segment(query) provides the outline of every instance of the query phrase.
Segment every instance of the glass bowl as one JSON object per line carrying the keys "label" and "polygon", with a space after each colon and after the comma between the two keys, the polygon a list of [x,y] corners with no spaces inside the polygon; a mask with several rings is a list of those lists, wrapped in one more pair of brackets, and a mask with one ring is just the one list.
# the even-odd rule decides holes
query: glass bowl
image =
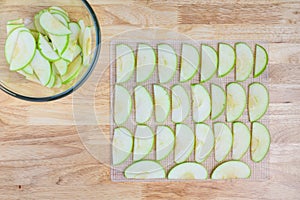
{"label": "glass bowl", "polygon": [[[0,22],[0,89],[10,95],[17,98],[24,100],[38,102],[44,102],[59,99],[70,94],[81,86],[91,74],[96,65],[99,56],[101,39],[100,27],[95,13],[89,4],[86,0],[29,0],[25,1],[21,0],[22,1],[5,1],[1,3]],[[6,27],[7,21],[22,18],[26,27],[32,27],[35,15],[43,9],[51,7],[52,6],[57,6],[62,8],[68,12],[69,14],[70,21],[74,22],[78,22],[79,20],[83,20],[86,26],[92,26],[92,52],[89,65],[85,66],[74,80],[69,83],[58,88],[49,88],[28,80],[22,75],[16,72],[9,71],[9,65],[6,60],[4,51],[6,38],[7,38]]]}

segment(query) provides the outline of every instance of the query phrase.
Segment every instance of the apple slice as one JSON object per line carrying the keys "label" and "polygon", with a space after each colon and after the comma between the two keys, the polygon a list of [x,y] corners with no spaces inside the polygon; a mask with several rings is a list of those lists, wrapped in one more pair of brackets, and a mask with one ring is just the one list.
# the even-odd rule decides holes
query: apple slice
{"label": "apple slice", "polygon": [[187,117],[190,111],[190,98],[187,92],[183,86],[179,85],[175,85],[171,88],[172,94],[172,121],[176,123],[184,121]]}
{"label": "apple slice", "polygon": [[201,82],[206,82],[211,79],[216,72],[217,71],[218,61],[218,57],[217,53],[215,49],[207,45],[202,45],[201,56]]}
{"label": "apple slice", "polygon": [[243,113],[245,109],[246,105],[247,98],[246,97],[246,93],[244,89],[240,84],[236,83],[232,82],[234,83],[229,83],[227,86],[227,97],[226,101],[227,105],[226,106],[226,117],[228,122],[232,122],[240,118],[240,117]]}
{"label": "apple slice", "polygon": [[252,83],[249,87],[248,106],[249,118],[251,122],[253,122],[259,120],[266,112],[268,108],[269,104],[269,96],[268,91],[266,87],[260,83]]}
{"label": "apple slice", "polygon": [[115,89],[114,110],[114,120],[116,124],[120,125],[126,122],[128,119],[130,115],[132,107],[132,101],[131,96],[127,89],[122,86],[116,84]]}
{"label": "apple slice", "polygon": [[235,45],[236,51],[236,81],[243,81],[247,79],[250,75],[253,69],[253,62],[254,60],[252,51],[250,47],[245,43],[238,43]]}
{"label": "apple slice", "polygon": [[192,94],[192,98],[193,116],[193,120],[196,122],[202,122],[206,120],[209,116],[211,111],[211,101],[210,96],[207,90],[203,85],[199,84],[193,84],[191,87]]}
{"label": "apple slice", "polygon": [[82,57],[80,56],[78,56],[73,62],[69,64],[67,71],[62,77],[61,75],[62,82],[63,84],[67,84],[71,82],[72,80],[76,79],[79,73],[82,68]]}
{"label": "apple slice", "polygon": [[42,11],[40,12],[34,16],[34,25],[36,29],[38,32],[44,34],[42,35],[46,35],[46,32],[45,31],[40,24],[40,17],[42,13]]}
{"label": "apple slice", "polygon": [[53,87],[56,88],[60,88],[62,85],[62,81],[60,76],[56,74],[56,79]]}
{"label": "apple slice", "polygon": [[186,82],[192,79],[198,71],[199,69],[200,60],[200,56],[198,51],[197,48],[192,45],[188,44],[183,44],[182,47],[181,63],[180,72],[180,82]]}
{"label": "apple slice", "polygon": [[84,32],[86,27],[84,22],[82,19],[78,21],[78,23],[80,27],[80,31],[79,35],[78,42],[81,47],[83,46],[83,42]]}
{"label": "apple slice", "polygon": [[53,64],[58,73],[62,76],[66,74],[68,69],[68,64],[70,64],[66,61],[62,59],[59,60],[54,62],[53,63]]}
{"label": "apple slice", "polygon": [[172,47],[170,45],[166,44],[159,44],[157,48],[158,48],[158,74],[160,83],[168,83],[174,76],[176,72],[178,63],[177,64],[178,61],[176,53]]}
{"label": "apple slice", "polygon": [[155,117],[156,121],[160,123],[164,122],[167,118],[170,112],[170,107],[171,103],[170,101],[170,97],[167,90],[163,87],[159,85],[155,84],[153,86],[154,95],[154,99]]}
{"label": "apple slice", "polygon": [[200,123],[195,125],[196,144],[195,153],[195,161],[200,163],[205,161],[206,159],[210,154],[214,146],[214,135],[210,126],[206,124],[202,123]]}
{"label": "apple slice", "polygon": [[56,75],[54,71],[52,70],[51,76],[49,81],[47,85],[46,86],[46,87],[51,88],[53,87],[56,81]]}
{"label": "apple slice", "polygon": [[14,30],[17,28],[21,28],[24,27],[24,24],[9,24],[6,26],[7,30],[7,35],[8,35]]}
{"label": "apple slice", "polygon": [[232,157],[234,160],[238,160],[242,158],[247,151],[249,147],[250,143],[250,132],[248,126],[241,122],[234,122],[233,125],[232,130],[233,128],[233,144],[232,153]]}
{"label": "apple slice", "polygon": [[19,19],[11,20],[7,21],[7,25],[18,24],[23,24],[24,22],[22,18],[17,18]]}
{"label": "apple slice", "polygon": [[49,36],[53,45],[54,49],[58,51],[59,55],[62,55],[67,49],[68,45],[70,41],[69,39],[69,35],[61,36],[60,36],[49,34]]}
{"label": "apple slice", "polygon": [[10,69],[12,71],[16,71],[20,70],[30,64],[35,54],[36,48],[36,43],[34,38],[30,32],[23,30],[25,31],[20,31],[18,35],[17,41],[14,47],[13,53],[11,58]]}
{"label": "apple slice", "polygon": [[26,28],[22,27],[18,28],[17,28],[10,33],[7,38],[5,44],[5,56],[8,64],[12,63],[11,62],[12,57],[14,52],[15,46],[16,46],[19,34],[22,31],[30,31]]}
{"label": "apple slice", "polygon": [[26,67],[21,70],[23,71],[27,74],[32,75],[34,74],[33,68],[29,65],[26,66]]}
{"label": "apple slice", "polygon": [[218,162],[220,162],[224,160],[229,153],[232,146],[232,133],[230,128],[224,123],[220,122],[216,122],[213,126],[214,126],[215,144],[215,160]]}
{"label": "apple slice", "polygon": [[251,174],[251,170],[249,166],[245,163],[240,161],[228,161],[224,163],[223,163],[220,165],[215,169],[214,170],[211,177],[213,179],[234,179],[239,178],[237,179],[249,178]]}
{"label": "apple slice", "polygon": [[36,50],[35,56],[34,57],[30,64],[41,83],[42,85],[46,86],[49,82],[51,78],[52,74],[52,69],[50,64],[49,61],[42,56],[39,50]]}
{"label": "apple slice", "polygon": [[61,36],[63,35],[67,35],[71,34],[71,31],[61,22],[50,13],[47,11],[43,11],[40,16],[39,19],[40,24],[43,29],[49,33],[55,35]]}
{"label": "apple slice", "polygon": [[84,66],[88,66],[90,63],[92,51],[92,27],[86,27],[84,32],[83,41],[82,51],[83,57],[83,64]]}
{"label": "apple slice", "polygon": [[116,82],[119,83],[123,83],[128,81],[132,76],[134,72],[135,64],[135,58],[132,48],[125,44],[118,44],[116,47]]}
{"label": "apple slice", "polygon": [[150,160],[143,160],[134,163],[125,169],[124,174],[124,175],[126,178],[135,179],[159,179],[167,177],[164,169],[158,162]]}
{"label": "apple slice", "polygon": [[139,44],[138,47],[137,53],[136,80],[139,83],[144,82],[149,79],[152,75],[155,69],[156,63],[156,55],[153,48],[150,46],[146,44]]}
{"label": "apple slice", "polygon": [[68,22],[64,15],[60,14],[62,13],[55,12],[50,13],[65,26],[68,27]]}
{"label": "apple slice", "polygon": [[134,161],[143,159],[145,157],[150,153],[153,147],[154,141],[154,135],[152,131],[148,126],[144,125],[137,125],[134,138],[134,150],[133,159]]}
{"label": "apple slice", "polygon": [[219,49],[219,55],[218,72],[218,76],[220,77],[224,77],[231,72],[234,67],[236,59],[236,56],[234,48],[231,45],[223,43],[219,43],[218,47]]}
{"label": "apple slice", "polygon": [[136,122],[139,123],[144,123],[148,121],[151,118],[153,110],[153,101],[151,96],[149,92],[145,87],[141,86],[137,86],[134,90],[135,104],[135,110]]}
{"label": "apple slice", "polygon": [[42,34],[39,34],[38,43],[38,48],[39,48],[42,55],[48,60],[54,62],[52,61],[56,61],[60,59],[60,57],[58,55],[53,49],[49,43],[44,37]]}
{"label": "apple slice", "polygon": [[79,25],[75,22],[70,22],[69,24],[69,28],[71,32],[72,32],[70,36],[70,40],[75,41],[77,41],[79,37],[81,30]]}
{"label": "apple slice", "polygon": [[53,11],[57,11],[63,14],[68,17],[69,16],[68,13],[69,12],[67,12],[63,9],[59,7],[55,6],[53,6],[49,8],[50,12]]}
{"label": "apple slice", "polygon": [[271,137],[269,131],[266,127],[266,126],[258,122],[254,122],[253,124],[252,122],[252,131],[251,150],[251,157],[254,162],[259,162],[263,160],[267,154],[269,150],[271,139]]}
{"label": "apple slice", "polygon": [[214,120],[218,118],[224,111],[226,106],[226,95],[224,89],[218,85],[214,84],[211,84],[211,98],[212,104],[211,115],[211,119]]}
{"label": "apple slice", "polygon": [[208,175],[206,168],[204,167],[200,164],[193,162],[187,162],[180,164],[172,168],[168,174],[168,179],[181,179],[185,180],[196,179],[207,179]]}
{"label": "apple slice", "polygon": [[175,148],[174,152],[175,156],[175,161],[176,163],[180,163],[186,161],[191,154],[194,148],[195,138],[195,136],[193,132],[190,127],[184,124],[176,124],[176,133]]}
{"label": "apple slice", "polygon": [[167,126],[157,126],[156,135],[156,159],[158,160],[162,160],[168,156],[173,149],[174,147],[175,141],[175,137],[173,131]]}
{"label": "apple slice", "polygon": [[112,144],[112,153],[113,165],[118,165],[122,163],[126,160],[127,160],[130,155],[132,151],[133,143],[133,139],[132,135],[128,129],[122,127],[120,128],[116,128],[114,131],[113,139]]}
{"label": "apple slice", "polygon": [[[74,53],[78,45],[77,46],[77,41],[69,40],[68,45],[66,49],[63,53],[62,55],[61,53],[61,58],[67,61],[68,62],[72,62],[74,58]],[[76,55],[75,58],[77,57]],[[81,49],[80,50],[81,52]]]}
{"label": "apple slice", "polygon": [[255,78],[260,76],[265,70],[267,66],[268,62],[268,54],[264,47],[263,47],[260,45],[256,44],[255,62],[254,72],[254,76]]}

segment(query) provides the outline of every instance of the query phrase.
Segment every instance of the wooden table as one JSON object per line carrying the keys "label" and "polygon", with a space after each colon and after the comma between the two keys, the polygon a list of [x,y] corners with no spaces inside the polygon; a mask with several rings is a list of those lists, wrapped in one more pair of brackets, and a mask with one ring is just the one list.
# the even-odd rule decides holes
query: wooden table
{"label": "wooden table", "polygon": [[[11,97],[1,92],[0,99],[0,199],[155,199],[159,198],[178,199],[299,199],[300,183],[300,58],[300,1],[290,0],[217,0],[211,1],[179,0],[90,0],[102,26],[102,34],[104,43],[98,65],[107,66],[109,53],[107,44],[110,39],[121,32],[150,27],[162,28],[184,34],[196,40],[259,40],[268,42],[270,59],[269,77],[271,102],[269,110],[270,114],[270,130],[272,134],[272,142],[270,150],[270,179],[265,181],[236,180],[215,182],[209,181],[187,182],[139,183],[114,183],[110,181],[110,169],[107,165],[99,163],[84,147],[77,132],[73,115],[72,96],[50,103],[33,103],[21,101]],[[109,73],[106,69],[101,87],[102,100],[97,108],[99,117],[107,119],[109,115]],[[104,129],[109,135],[109,122],[104,120],[103,125]],[[164,39],[170,37],[162,32],[154,37]],[[148,35],[138,37],[153,37]],[[21,4],[26,1],[18,0]],[[0,0],[0,4],[6,0]]]}

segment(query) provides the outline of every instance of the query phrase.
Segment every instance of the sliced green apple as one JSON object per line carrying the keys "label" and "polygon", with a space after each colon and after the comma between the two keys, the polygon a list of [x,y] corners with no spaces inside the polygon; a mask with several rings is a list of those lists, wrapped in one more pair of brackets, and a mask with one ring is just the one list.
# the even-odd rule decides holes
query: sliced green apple
{"label": "sliced green apple", "polygon": [[29,65],[31,64],[28,65],[24,68],[21,70],[27,74],[32,75],[34,74],[33,68]]}
{"label": "sliced green apple", "polygon": [[217,53],[215,49],[207,45],[202,45],[201,54],[201,73],[200,78],[201,76],[201,82],[205,82],[211,79],[216,72],[217,71],[218,63],[218,57]]}
{"label": "sliced green apple", "polygon": [[263,47],[260,45],[256,44],[255,59],[254,76],[255,78],[261,75],[265,70],[267,66],[268,62],[268,54],[264,47]]}
{"label": "sliced green apple", "polygon": [[66,49],[63,53],[62,55],[61,53],[61,58],[67,61],[68,62],[72,62],[74,58],[74,57],[76,58],[77,56],[74,56],[74,53],[77,47],[77,41],[70,40],[68,43],[68,45]]}
{"label": "sliced green apple", "polygon": [[196,179],[207,179],[208,174],[206,168],[204,167],[200,164],[193,162],[187,162],[180,164],[172,168],[168,174],[168,179],[181,179],[185,180]]}
{"label": "sliced green apple", "polygon": [[60,59],[60,57],[58,55],[51,46],[49,42],[46,40],[42,34],[39,34],[38,44],[38,48],[39,48],[41,53],[47,60],[52,61],[56,61]]}
{"label": "sliced green apple", "polygon": [[224,77],[231,72],[234,67],[236,60],[236,56],[234,48],[231,45],[223,43],[219,43],[218,47],[219,49],[219,55],[218,72],[218,76],[220,77]]}
{"label": "sliced green apple", "polygon": [[78,21],[78,23],[80,27],[80,32],[78,40],[80,46],[82,47],[83,45],[83,40],[84,32],[86,27],[84,22],[82,19]]}
{"label": "sliced green apple", "polygon": [[11,20],[7,21],[7,25],[16,24],[23,24],[24,22],[22,18],[18,18],[20,19]]}
{"label": "sliced green apple", "polygon": [[175,51],[170,45],[166,44],[159,44],[158,47],[158,74],[160,83],[168,83],[174,76],[176,72],[178,63],[177,64],[178,61],[177,56]]}
{"label": "sliced green apple", "polygon": [[158,160],[162,160],[168,156],[173,149],[174,148],[175,140],[174,132],[167,126],[157,126],[156,133],[156,159]]}
{"label": "sliced green apple", "polygon": [[73,62],[69,64],[67,71],[62,77],[61,75],[62,81],[63,84],[67,84],[69,83],[76,78],[77,78],[78,74],[82,68],[82,57],[80,56],[78,56]]}
{"label": "sliced green apple", "polygon": [[69,39],[69,35],[61,36],[60,36],[49,34],[49,36],[53,45],[54,49],[58,51],[59,55],[62,55],[66,50],[70,41]]}
{"label": "sliced green apple", "polygon": [[90,63],[91,56],[92,52],[92,27],[86,27],[84,32],[83,41],[82,51],[83,57],[83,64],[84,66],[88,66]]}
{"label": "sliced green apple", "polygon": [[183,86],[179,85],[175,85],[171,88],[172,94],[172,121],[176,123],[184,121],[187,117],[190,112],[190,98],[187,92]]}
{"label": "sliced green apple", "polygon": [[60,88],[62,85],[62,81],[60,76],[56,74],[56,79],[53,87],[56,88]]}
{"label": "sliced green apple", "polygon": [[220,122],[216,122],[213,126],[214,127],[215,143],[215,160],[218,162],[220,162],[224,160],[229,153],[232,146],[232,133],[229,127],[224,123]]}
{"label": "sliced green apple", "polygon": [[54,71],[52,70],[51,76],[49,81],[47,85],[46,86],[46,87],[51,88],[53,87],[56,81],[56,75]]}
{"label": "sliced green apple", "polygon": [[17,28],[25,27],[24,26],[24,24],[9,24],[5,27],[7,27],[7,35],[8,35],[14,30]]}
{"label": "sliced green apple", "polygon": [[11,59],[10,68],[11,71],[17,71],[29,65],[33,58],[35,54],[36,48],[36,43],[34,38],[30,32],[23,30],[25,31],[20,31],[18,35],[17,41],[14,47],[13,52]]}
{"label": "sliced green apple", "polygon": [[40,24],[40,17],[42,13],[42,11],[40,12],[34,16],[34,23],[35,27],[38,32],[43,34],[44,35],[47,33],[45,31]]}
{"label": "sliced green apple", "polygon": [[258,122],[254,122],[253,124],[252,122],[252,130],[251,149],[251,157],[254,162],[259,162],[263,160],[267,154],[268,153],[271,141],[271,139],[269,131],[266,126]]}
{"label": "sliced green apple", "polygon": [[160,123],[164,122],[167,118],[169,116],[170,110],[171,105],[170,96],[167,90],[163,87],[159,85],[155,84],[153,85],[154,97],[154,101],[155,117],[156,121]]}
{"label": "sliced green apple", "polygon": [[207,90],[203,85],[199,84],[193,84],[191,87],[192,94],[192,98],[193,116],[193,120],[196,122],[202,122],[206,120],[209,116],[211,111],[211,99],[209,94]]}
{"label": "sliced green apple", "polygon": [[11,62],[11,61],[14,51],[16,45],[18,40],[19,33],[22,31],[30,31],[26,28],[22,27],[21,28],[17,28],[10,33],[7,38],[5,44],[5,56],[8,63],[9,65]]}
{"label": "sliced green apple", "polygon": [[154,141],[154,135],[152,131],[148,126],[144,125],[137,125],[134,138],[134,143],[133,160],[138,161],[136,160],[140,160],[147,156],[151,151],[153,147]]}
{"label": "sliced green apple", "polygon": [[197,48],[192,45],[188,44],[183,44],[182,47],[181,63],[180,70],[180,82],[185,82],[192,79],[199,70],[200,58],[199,52],[198,52]]}
{"label": "sliced green apple", "polygon": [[47,11],[43,11],[40,16],[39,19],[40,24],[43,29],[49,33],[55,35],[60,36],[64,35],[68,35],[71,34],[71,31],[61,22],[50,13]]}
{"label": "sliced green apple", "polygon": [[36,50],[35,56],[34,57],[30,64],[41,83],[42,85],[46,86],[49,82],[51,78],[52,74],[52,69],[50,64],[48,60],[43,57],[39,50]]}
{"label": "sliced green apple", "polygon": [[232,157],[234,160],[238,160],[242,158],[243,156],[247,151],[249,147],[250,143],[250,132],[248,126],[241,122],[234,122],[233,125],[232,129],[233,133],[233,144],[232,153]]}
{"label": "sliced green apple", "polygon": [[125,169],[124,174],[124,175],[126,178],[135,179],[159,179],[167,177],[164,169],[158,162],[150,160],[143,160],[141,161],[135,162]]}
{"label": "sliced green apple", "polygon": [[136,122],[139,123],[144,123],[148,121],[151,117],[153,112],[153,101],[151,96],[149,92],[145,87],[141,86],[137,86],[134,90],[135,104],[135,112]]}
{"label": "sliced green apple", "polygon": [[79,37],[80,33],[81,30],[79,25],[75,22],[70,22],[69,24],[69,28],[71,32],[72,32],[70,36],[70,40],[75,41],[77,41]]}
{"label": "sliced green apple", "polygon": [[195,125],[196,144],[195,153],[195,161],[200,163],[206,160],[206,159],[210,154],[213,149],[214,145],[214,135],[212,130],[210,126],[206,124],[202,123],[200,123]]}
{"label": "sliced green apple", "polygon": [[66,18],[64,17],[65,16],[57,12],[55,13],[56,12],[52,13],[51,13],[55,18],[61,22],[64,26],[68,27],[68,22]]}
{"label": "sliced green apple", "polygon": [[62,59],[59,60],[54,62],[53,61],[54,66],[59,74],[62,76],[66,74],[68,69],[68,64],[70,64],[66,61]]}
{"label": "sliced green apple", "polygon": [[224,89],[218,85],[214,84],[211,84],[211,98],[212,104],[211,115],[211,119],[214,120],[218,118],[224,111],[226,106],[226,95]]}
{"label": "sliced green apple", "polygon": [[253,54],[251,48],[245,43],[238,43],[235,45],[236,53],[236,81],[243,81],[247,79],[250,75],[253,69],[254,61]]}
{"label": "sliced green apple", "polygon": [[120,125],[126,122],[128,119],[130,115],[132,107],[132,101],[131,96],[127,89],[122,86],[118,85],[115,86],[115,90],[114,109],[114,120],[116,124]]}
{"label": "sliced green apple", "polygon": [[126,160],[127,160],[130,155],[132,151],[133,143],[133,137],[131,133],[128,129],[122,127],[114,129],[114,132],[112,144],[112,155],[113,165],[118,165],[122,163]]}
{"label": "sliced green apple", "polygon": [[263,117],[267,110],[269,105],[269,95],[268,91],[266,87],[260,83],[252,83],[249,87],[248,106],[249,118],[251,122],[253,122],[258,120]]}
{"label": "sliced green apple", "polygon": [[251,174],[251,170],[249,166],[245,163],[240,161],[228,161],[224,163],[223,163],[220,165],[215,169],[214,170],[211,176],[212,179],[238,179],[249,178]]}
{"label": "sliced green apple", "polygon": [[146,44],[139,44],[138,47],[137,53],[136,80],[139,83],[143,82],[149,79],[152,75],[155,69],[156,63],[156,55],[153,48],[150,46]]}
{"label": "sliced green apple", "polygon": [[50,12],[51,10],[55,11],[58,11],[62,13],[67,16],[68,16],[68,14],[65,10],[60,7],[54,6],[53,6],[49,8]]}
{"label": "sliced green apple", "polygon": [[228,122],[232,122],[240,118],[240,117],[243,113],[245,109],[247,100],[246,95],[246,93],[242,85],[241,84],[232,82],[234,83],[229,83],[227,86],[226,113],[226,118]]}
{"label": "sliced green apple", "polygon": [[116,47],[116,82],[119,83],[123,83],[128,81],[132,76],[134,72],[135,64],[135,57],[132,48],[125,44],[118,44]]}
{"label": "sliced green apple", "polygon": [[175,161],[176,163],[180,163],[186,161],[191,154],[194,148],[195,142],[195,136],[191,128],[188,126],[184,124],[176,124],[176,132],[175,147],[174,151],[175,157]]}

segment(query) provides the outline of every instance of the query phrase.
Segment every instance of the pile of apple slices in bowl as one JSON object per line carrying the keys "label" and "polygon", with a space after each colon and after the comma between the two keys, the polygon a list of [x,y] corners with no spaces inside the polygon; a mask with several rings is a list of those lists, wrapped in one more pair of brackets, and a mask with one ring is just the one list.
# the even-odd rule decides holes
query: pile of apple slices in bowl
{"label": "pile of apple slices in bowl", "polygon": [[88,66],[90,62],[92,50],[92,27],[86,27],[83,20],[79,20],[78,23],[71,21],[67,12],[59,7],[50,7],[50,8],[42,10],[34,16],[34,25],[25,26],[22,19],[11,20],[7,22],[7,39],[5,45],[5,56],[7,61],[10,66],[10,70],[21,74],[28,80],[33,81],[50,88],[54,87],[59,89],[63,84],[67,84],[74,80],[80,73],[83,67]]}
{"label": "pile of apple slices in bowl", "polygon": [[[268,61],[267,51],[260,45],[255,46],[255,55],[246,43],[236,43],[234,49],[230,44],[218,43],[218,51],[208,45],[201,45],[201,54],[195,46],[183,43],[181,49],[181,60],[177,79],[178,57],[170,44],[157,44],[157,53],[149,44],[138,44],[135,58],[134,50],[126,44],[116,44],[116,77],[113,94],[113,111],[114,127],[112,145],[112,163],[114,167],[121,166],[132,155],[132,163],[123,168],[125,177],[131,179],[207,179],[210,175],[211,179],[249,178],[251,174],[251,166],[242,159],[248,151],[253,162],[257,163],[262,161],[268,153],[271,140],[269,131],[265,125],[259,121],[266,113],[269,103],[269,96],[267,88],[255,79],[265,71]],[[211,78],[215,75],[221,79],[229,74],[235,68],[235,80],[227,81],[225,88]],[[214,157],[216,165],[210,174],[205,167],[205,163],[210,156]],[[166,158],[171,159],[172,168],[167,170],[161,164]],[[242,82],[248,79],[252,72],[254,80],[245,87]],[[152,78],[157,65],[158,81],[154,82]],[[145,158],[154,151],[155,159],[150,160]],[[242,115],[248,110],[248,120],[242,119]],[[134,126],[133,133],[125,127]],[[199,80],[188,82],[194,79],[199,72]],[[151,86],[143,84],[150,79]],[[136,80],[130,80],[135,75]],[[129,122],[129,118],[136,122]],[[252,126],[248,128],[248,122]]]}

